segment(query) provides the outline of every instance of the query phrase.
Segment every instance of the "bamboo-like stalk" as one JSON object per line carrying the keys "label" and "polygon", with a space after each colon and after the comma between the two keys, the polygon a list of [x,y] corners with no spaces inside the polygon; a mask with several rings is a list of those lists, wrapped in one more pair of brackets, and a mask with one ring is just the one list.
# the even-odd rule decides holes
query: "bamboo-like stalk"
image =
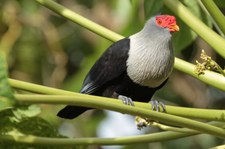
{"label": "bamboo-like stalk", "polygon": [[85,28],[86,28],[91,31],[101,36],[103,36],[107,39],[113,41],[118,40],[123,38],[124,37],[120,35],[97,24],[89,20],[84,17],[80,16],[79,14],[75,13],[72,11],[66,8],[51,0],[35,0],[39,3],[52,10],[58,14],[61,14],[59,15],[63,16],[69,20],[72,20],[70,21],[75,22]]}
{"label": "bamboo-like stalk", "polygon": [[218,25],[217,23],[211,15],[204,5],[201,0],[197,0],[198,3],[201,8],[205,14],[209,16],[211,21],[212,21],[212,23],[219,35],[224,38],[225,36],[225,35],[221,29]]}
{"label": "bamboo-like stalk", "polygon": [[31,144],[50,145],[54,146],[63,145],[61,146],[70,145],[121,145],[132,144],[145,143],[158,142],[171,140],[198,134],[200,132],[194,131],[190,131],[189,133],[185,133],[173,132],[168,131],[166,132],[157,133],[151,134],[143,135],[127,137],[109,138],[55,138],[41,137],[29,135],[23,135],[25,136],[17,135],[0,135],[0,140],[11,142],[13,142]]}
{"label": "bamboo-like stalk", "polygon": [[[123,145],[130,144],[147,143],[156,142],[169,141],[169,140],[181,138],[199,134],[199,132],[194,130],[191,130],[186,128],[182,128],[182,132],[174,132],[168,131],[156,133],[142,135],[125,137],[111,138],[60,138],[51,138],[28,135],[0,135],[0,140],[12,142],[24,143],[29,144],[54,145],[63,145],[61,146],[70,145]],[[222,127],[223,127],[225,123],[215,122],[210,123],[215,126]]]}
{"label": "bamboo-like stalk", "polygon": [[204,5],[210,14],[216,22],[218,26],[219,26],[223,33],[224,35],[225,33],[225,16],[223,14],[214,2],[213,0],[201,0]]}
{"label": "bamboo-like stalk", "polygon": [[154,111],[141,108],[132,106],[128,106],[121,103],[116,103],[115,100],[116,99],[106,98],[103,101],[103,97],[94,96],[86,95],[75,97],[77,96],[70,96],[62,95],[64,96],[56,95],[15,95],[15,97],[19,103],[34,104],[34,103],[39,104],[66,104],[93,108],[102,109],[106,109],[116,111],[133,115],[137,115],[142,117],[149,118],[156,121],[162,122],[166,124],[183,127],[196,130],[203,133],[207,133],[221,138],[225,138],[225,130],[208,124],[181,117],[168,114]]}
{"label": "bamboo-like stalk", "polygon": [[[225,115],[225,110],[220,110],[204,109],[190,108],[180,107],[176,107],[167,105],[166,108],[166,113],[180,116],[185,117],[198,119],[202,119],[212,121],[225,121],[225,117],[222,115]],[[75,97],[90,98],[88,99],[94,98],[97,96],[83,94],[72,92],[54,88],[44,86],[26,82],[21,81],[12,79],[9,79],[11,86],[18,89],[36,93],[40,94],[57,95],[71,95]],[[151,109],[151,105],[148,103],[135,102],[135,106],[142,108],[149,109]],[[99,97],[97,97],[103,101],[106,101],[111,98]],[[113,102],[119,103],[121,102],[117,100],[113,100]]]}
{"label": "bamboo-like stalk", "polygon": [[175,59],[175,68],[180,71],[192,76],[205,83],[215,87],[221,90],[225,91],[225,77],[221,74],[214,72],[206,70],[203,75],[197,75],[195,72],[195,68],[196,66],[183,60],[176,58]]}

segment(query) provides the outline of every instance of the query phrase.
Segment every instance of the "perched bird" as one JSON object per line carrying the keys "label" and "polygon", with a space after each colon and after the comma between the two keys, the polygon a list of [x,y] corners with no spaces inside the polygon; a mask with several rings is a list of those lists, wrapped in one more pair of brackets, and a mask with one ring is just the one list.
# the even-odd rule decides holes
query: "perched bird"
{"label": "perched bird", "polygon": [[[179,31],[179,27],[176,23],[176,19],[174,16],[166,15],[158,15],[148,20],[142,30],[135,34],[116,42],[109,47],[96,62],[91,69],[84,80],[82,88],[80,92],[86,94],[96,95],[121,99],[124,103],[132,105],[132,100],[144,102],[150,101],[155,91],[161,88],[166,83],[168,78],[172,71],[174,62],[174,55],[171,40],[172,35],[171,33]],[[69,105],[58,112],[57,116],[68,119],[73,119],[89,109],[87,108]]]}

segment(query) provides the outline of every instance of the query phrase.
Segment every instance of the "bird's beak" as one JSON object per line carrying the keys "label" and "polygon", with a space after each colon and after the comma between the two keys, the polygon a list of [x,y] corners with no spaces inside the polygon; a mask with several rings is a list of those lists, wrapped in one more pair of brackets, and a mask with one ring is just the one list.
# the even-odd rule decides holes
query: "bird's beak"
{"label": "bird's beak", "polygon": [[169,26],[170,33],[171,32],[175,32],[179,31],[179,26],[175,24],[176,25],[173,25]]}

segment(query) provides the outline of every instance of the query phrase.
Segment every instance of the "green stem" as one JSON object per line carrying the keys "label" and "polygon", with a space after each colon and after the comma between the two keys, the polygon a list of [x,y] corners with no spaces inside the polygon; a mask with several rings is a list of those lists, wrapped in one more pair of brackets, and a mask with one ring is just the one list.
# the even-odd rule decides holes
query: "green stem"
{"label": "green stem", "polygon": [[225,39],[220,36],[207,26],[200,20],[189,11],[182,3],[177,0],[164,0],[164,4],[172,11],[185,23],[194,31],[211,46],[224,58],[225,58],[225,50],[224,52],[225,46]]}
{"label": "green stem", "polygon": [[[174,132],[168,131],[150,134],[135,136],[124,137],[116,138],[77,138],[73,139],[69,138],[56,138],[40,137],[29,135],[20,136],[16,135],[0,135],[0,140],[12,142],[24,143],[31,144],[52,145],[95,145],[119,145],[134,144],[143,143],[158,142],[167,141],[184,137],[186,137],[199,134],[199,132],[194,130],[191,130],[183,127],[181,132]],[[223,127],[225,123],[217,122],[213,122],[209,124],[219,127]]]}
{"label": "green stem", "polygon": [[218,137],[225,138],[225,130],[222,129],[217,127],[200,122],[168,114],[149,110],[137,107],[129,106],[125,105],[121,103],[117,103],[116,104],[115,99],[99,97],[97,96],[84,95],[76,97],[77,96],[55,95],[15,95],[15,97],[19,103],[34,104],[32,103],[41,104],[66,104],[80,106],[89,107],[99,109],[105,109],[133,115],[137,115],[142,117],[149,118],[156,121],[163,122],[163,123],[171,125],[184,127],[196,130],[203,133],[207,133]]}
{"label": "green stem", "polygon": [[201,0],[204,5],[213,18],[216,22],[217,24],[220,28],[225,35],[225,16],[223,14],[214,2],[213,0]]}
{"label": "green stem", "polygon": [[37,93],[43,94],[56,95],[70,95],[79,96],[79,93],[72,92],[59,89],[49,87],[41,85],[39,85],[31,83],[26,82],[13,79],[8,79],[9,82],[12,87],[18,89],[27,91]]}
{"label": "green stem", "polygon": [[115,41],[123,38],[124,37],[116,33],[97,24],[85,18],[62,6],[51,0],[35,0],[39,3],[43,5],[52,10],[58,14],[69,20],[78,24],[85,28],[86,28],[91,31],[101,36],[102,36],[111,41]]}
{"label": "green stem", "polygon": [[175,67],[176,69],[192,76],[200,80],[205,83],[215,87],[224,91],[225,91],[225,77],[221,74],[215,72],[209,71],[204,71],[204,75],[197,75],[194,70],[195,70],[195,65],[192,64],[180,59],[176,58],[175,61]]}
{"label": "green stem", "polygon": [[0,140],[7,141],[11,141],[21,143],[35,144],[48,145],[119,145],[134,144],[143,143],[158,142],[171,140],[194,135],[199,134],[199,132],[195,131],[191,131],[188,133],[171,132],[167,131],[169,132],[165,132],[150,134],[146,135],[134,136],[118,138],[77,138],[73,139],[69,138],[58,138],[40,137],[28,135],[26,136],[6,135],[0,135]]}
{"label": "green stem", "polygon": [[220,35],[220,37],[221,35],[224,39],[225,35],[217,24],[215,20],[214,20],[209,12],[204,5],[201,0],[197,0],[198,3],[201,8],[204,12],[206,14],[210,17],[210,21],[212,21],[212,23],[216,30]]}
{"label": "green stem", "polygon": [[[225,117],[222,115],[225,115],[225,110],[200,109],[192,108],[176,107],[167,105],[166,108],[168,114],[176,115],[184,117],[200,119],[215,121],[225,121]],[[94,98],[97,96],[88,95],[72,92],[67,91],[53,88],[39,85],[34,84],[26,82],[10,79],[9,80],[9,81],[12,87],[19,89],[25,90],[26,91],[33,92],[41,94],[58,95],[71,95],[75,97]],[[149,109],[151,109],[151,105],[147,103],[135,102],[135,106],[142,108]],[[97,98],[101,98],[102,101],[108,100],[110,98],[100,97]],[[120,101],[116,100],[112,101],[115,102],[120,103]]]}
{"label": "green stem", "polygon": [[[190,131],[194,131],[195,130],[191,130],[186,128],[181,128],[170,126],[155,122],[153,122],[152,126],[154,126],[160,128],[161,130],[168,131],[177,132],[186,133],[190,133]],[[212,121],[214,122],[209,122],[208,124],[222,128],[225,128],[225,124],[224,122],[220,122]]]}

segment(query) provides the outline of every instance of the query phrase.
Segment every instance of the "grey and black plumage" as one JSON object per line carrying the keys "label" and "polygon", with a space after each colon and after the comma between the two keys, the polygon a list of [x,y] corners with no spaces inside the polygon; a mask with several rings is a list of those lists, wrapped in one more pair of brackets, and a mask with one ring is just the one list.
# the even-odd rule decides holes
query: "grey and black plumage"
{"label": "grey and black plumage", "polygon": [[[148,20],[144,27],[140,32],[118,41],[111,45],[96,62],[87,75],[84,81],[80,93],[117,98],[121,95],[130,98],[135,101],[147,102],[150,101],[155,91],[161,88],[166,82],[170,74],[171,74],[174,62],[174,58],[173,49],[171,43],[172,32],[178,31],[179,29],[176,23],[175,17],[167,15],[159,15]],[[74,118],[85,112],[88,108],[73,106],[68,105],[56,114],[60,117],[70,119]]]}

